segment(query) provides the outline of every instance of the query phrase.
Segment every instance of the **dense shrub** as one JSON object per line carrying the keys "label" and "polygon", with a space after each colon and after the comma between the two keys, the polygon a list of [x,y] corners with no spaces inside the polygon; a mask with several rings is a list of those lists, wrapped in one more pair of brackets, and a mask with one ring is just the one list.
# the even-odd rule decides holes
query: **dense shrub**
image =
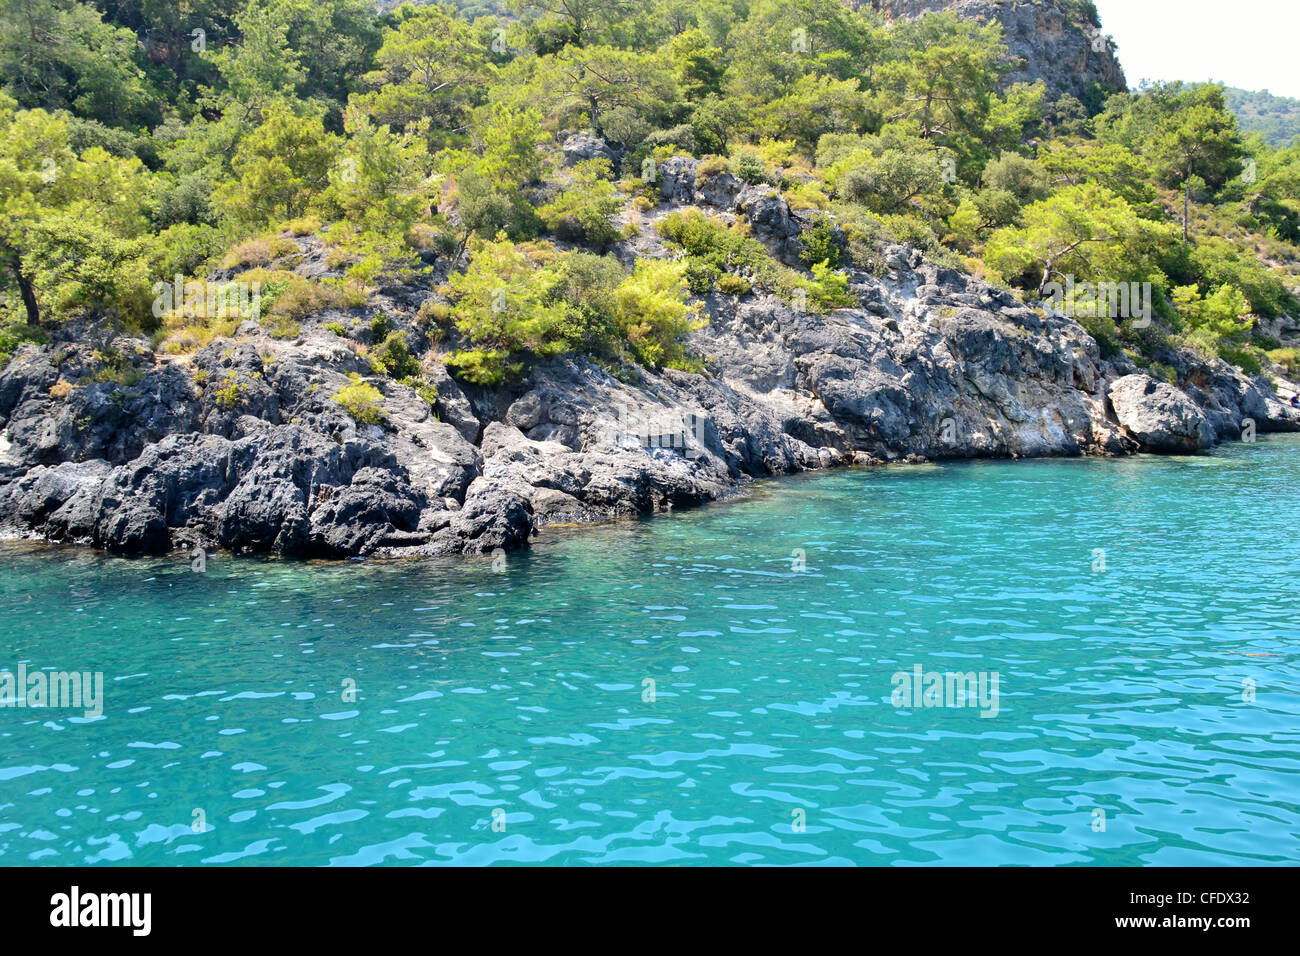
{"label": "dense shrub", "polygon": [[580,163],[574,168],[572,181],[556,199],[539,209],[538,213],[548,230],[565,239],[584,242],[598,248],[603,248],[618,239],[620,234],[614,223],[614,217],[621,207],[616,188],[608,179],[610,168],[608,160],[598,159]]}
{"label": "dense shrub", "polygon": [[358,424],[382,424],[385,418],[382,408],[382,394],[378,389],[366,382],[356,373],[349,374],[350,383],[339,390],[334,397],[335,401],[347,411]]}
{"label": "dense shrub", "polygon": [[420,362],[411,355],[406,334],[399,330],[389,332],[381,344],[375,347],[370,354],[372,365],[376,371],[392,378],[401,380],[417,376],[421,369]]}

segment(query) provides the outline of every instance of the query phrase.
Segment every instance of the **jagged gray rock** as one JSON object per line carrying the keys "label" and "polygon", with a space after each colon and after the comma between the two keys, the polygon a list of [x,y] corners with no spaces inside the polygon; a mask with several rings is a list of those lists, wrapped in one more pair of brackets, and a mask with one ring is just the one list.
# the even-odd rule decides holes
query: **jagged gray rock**
{"label": "jagged gray rock", "polygon": [[1137,373],[1124,376],[1109,384],[1108,395],[1120,424],[1147,450],[1176,453],[1191,453],[1210,447],[1217,441],[1215,431],[1203,412],[1187,395],[1165,382],[1158,382],[1146,374]]}
{"label": "jagged gray rock", "polygon": [[[1281,403],[1267,380],[1181,350],[1156,357],[1177,376],[1179,387],[1153,381],[1126,358],[1103,359],[1095,342],[1073,318],[1026,304],[963,273],[925,261],[918,250],[896,244],[880,250],[882,274],[848,273],[856,305],[824,315],[795,310],[766,293],[708,298],[709,324],[688,336],[689,350],[705,359],[704,374],[640,369],[623,381],[581,356],[540,361],[518,384],[490,389],[455,382],[436,358],[425,358],[424,371],[439,391],[432,405],[411,388],[374,373],[354,342],[329,332],[312,316],[295,340],[273,339],[252,321],[183,360],[153,354],[146,342],[69,325],[47,346],[24,345],[0,375],[0,533],[86,543],[125,555],[197,546],[302,556],[433,555],[510,551],[547,526],[661,511],[736,495],[755,477],[837,466],[985,456],[1017,457],[1197,450],[1254,430],[1300,430],[1300,412]],[[698,161],[676,157],[660,164],[660,192],[672,202],[644,217],[642,235],[613,251],[622,257],[671,255],[655,228],[674,204],[718,202],[717,215],[747,218],[754,234],[792,263],[801,223],[779,196],[762,186],[697,189]],[[334,397],[357,375],[381,392],[384,423],[359,425]],[[422,350],[427,339],[417,319],[420,290],[395,290],[384,311]]]}
{"label": "jagged gray rock", "polygon": [[914,18],[933,11],[950,10],[962,18],[1001,24],[1010,53],[1025,63],[1004,77],[1004,84],[1044,82],[1049,98],[1054,100],[1067,93],[1084,102],[1095,99],[1097,92],[1121,92],[1127,89],[1125,77],[1112,45],[1098,25],[1062,5],[1040,0],[872,0],[872,6],[892,18]]}
{"label": "jagged gray rock", "polygon": [[579,132],[568,137],[562,145],[563,160],[566,166],[573,166],[581,162],[599,158],[605,159],[616,166],[620,156],[619,152],[614,149],[603,139],[589,132]]}

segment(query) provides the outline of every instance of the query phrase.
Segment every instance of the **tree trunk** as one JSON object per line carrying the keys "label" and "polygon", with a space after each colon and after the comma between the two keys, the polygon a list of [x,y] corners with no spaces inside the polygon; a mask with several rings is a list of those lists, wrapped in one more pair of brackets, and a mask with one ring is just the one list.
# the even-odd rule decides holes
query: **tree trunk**
{"label": "tree trunk", "polygon": [[1189,239],[1189,206],[1190,180],[1192,173],[1192,167],[1189,160],[1185,181],[1183,226],[1184,228],[1184,242],[1187,243]]}
{"label": "tree trunk", "polygon": [[40,317],[38,305],[30,278],[23,272],[20,259],[16,252],[10,251],[10,267],[17,283],[27,316],[27,324],[34,326],[39,325]]}

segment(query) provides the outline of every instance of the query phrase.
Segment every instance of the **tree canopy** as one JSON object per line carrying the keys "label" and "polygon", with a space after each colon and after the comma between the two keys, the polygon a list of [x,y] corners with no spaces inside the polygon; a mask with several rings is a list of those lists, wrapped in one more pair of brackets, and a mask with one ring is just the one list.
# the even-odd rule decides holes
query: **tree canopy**
{"label": "tree canopy", "polygon": [[[1044,84],[1009,84],[1017,65],[998,26],[943,12],[888,23],[868,5],[828,0],[488,0],[375,7],[367,0],[138,0],[0,0],[0,357],[42,326],[88,312],[164,338],[148,294],[154,282],[250,269],[271,284],[285,316],[328,302],[362,307],[379,287],[396,280],[426,282],[450,366],[468,381],[501,381],[534,357],[579,350],[605,361],[692,366],[681,339],[698,319],[691,297],[768,292],[821,311],[850,302],[848,270],[876,270],[884,244],[908,242],[945,265],[966,269],[1033,299],[1064,275],[1081,282],[1151,281],[1164,335],[1239,359],[1259,346],[1250,317],[1300,312],[1300,146],[1243,131],[1229,106],[1246,99],[1217,85],[1168,83],[1049,102]],[[657,215],[653,227],[679,259],[637,263],[633,245],[659,199],[657,170],[680,154],[696,157],[702,185],[728,172],[743,184],[770,187],[804,217],[798,257],[782,262],[738,228],[703,215]],[[307,278],[283,267],[308,237],[324,265]],[[1118,328],[1114,344],[1141,355],[1167,340]],[[604,140],[593,152],[570,158],[560,147],[575,132]],[[503,311],[493,309],[492,282],[508,289]]]}

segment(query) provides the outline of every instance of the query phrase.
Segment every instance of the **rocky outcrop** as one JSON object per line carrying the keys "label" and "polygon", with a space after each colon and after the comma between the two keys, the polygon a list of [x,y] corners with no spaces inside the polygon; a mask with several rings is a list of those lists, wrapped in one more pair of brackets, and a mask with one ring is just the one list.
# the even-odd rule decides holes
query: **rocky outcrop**
{"label": "rocky outcrop", "polygon": [[914,18],[934,11],[951,10],[960,17],[984,22],[995,21],[1002,26],[1005,42],[1012,56],[1025,62],[1005,77],[1004,84],[1044,82],[1050,100],[1067,93],[1086,103],[1096,100],[1096,91],[1117,92],[1126,90],[1126,80],[1111,41],[1101,31],[1100,25],[1068,5],[1036,0],[872,0],[872,6],[892,18]]}
{"label": "rocky outcrop", "polygon": [[[848,273],[855,305],[824,315],[797,310],[767,294],[713,295],[705,303],[710,321],[687,338],[689,350],[704,360],[703,373],[633,369],[618,377],[580,356],[541,361],[517,385],[488,389],[455,382],[430,349],[420,305],[436,295],[437,280],[396,290],[377,304],[425,358],[424,376],[437,396],[376,374],[360,353],[374,309],[311,315],[296,339],[275,339],[251,321],[185,359],[154,354],[145,341],[65,326],[48,346],[24,345],[0,375],[0,533],[85,543],[127,555],[198,546],[302,556],[427,555],[494,552],[523,546],[541,527],[663,511],[736,495],[752,478],[851,464],[875,465],[936,459],[1195,451],[1252,430],[1300,430],[1300,411],[1281,404],[1267,380],[1181,352],[1156,357],[1178,377],[1178,387],[1149,378],[1124,357],[1108,361],[1078,322],[930,262],[908,246],[881,250],[881,274]],[[670,200],[642,217],[640,234],[612,250],[623,259],[672,254],[657,235],[656,224],[680,202],[706,203],[723,219],[741,220],[777,254],[794,263],[803,224],[778,194],[762,186],[701,182],[696,161],[679,158],[661,164],[661,192]],[[357,375],[381,393],[382,423],[360,425],[335,398]]]}
{"label": "rocky outcrop", "polygon": [[1182,392],[1167,383],[1156,381],[1147,375],[1138,373],[1124,376],[1111,383],[1107,392],[1120,425],[1147,450],[1174,453],[1192,453],[1212,446],[1216,440],[1216,434],[1209,421],[1198,406]]}
{"label": "rocky outcrop", "polygon": [[620,158],[620,153],[614,149],[603,139],[591,133],[581,132],[569,136],[562,145],[563,160],[566,166],[574,166],[581,162],[597,159],[605,159],[616,166]]}

